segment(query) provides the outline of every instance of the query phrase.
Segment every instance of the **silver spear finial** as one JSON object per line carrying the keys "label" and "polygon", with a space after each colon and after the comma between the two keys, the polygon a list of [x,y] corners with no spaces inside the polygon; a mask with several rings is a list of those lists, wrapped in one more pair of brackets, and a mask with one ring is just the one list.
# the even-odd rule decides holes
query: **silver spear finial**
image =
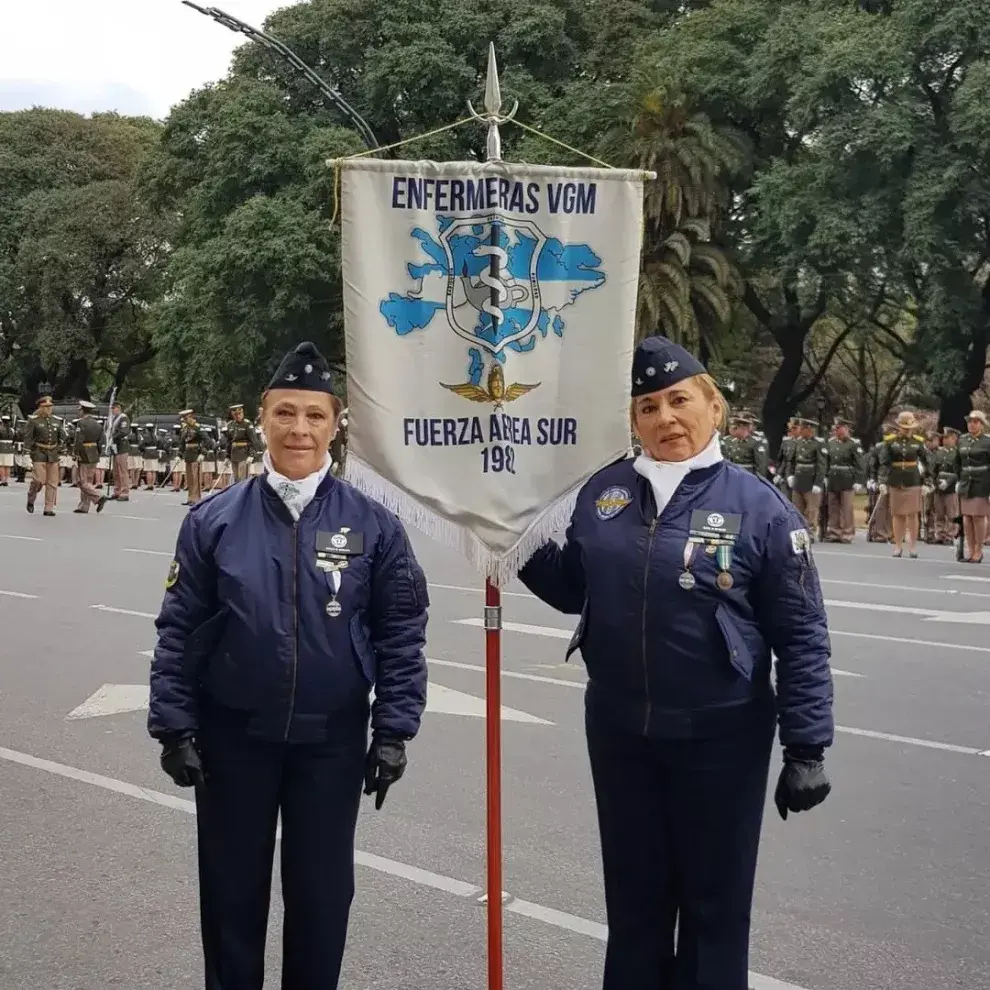
{"label": "silver spear finial", "polygon": [[486,160],[490,162],[498,162],[502,160],[499,126],[510,121],[515,117],[519,103],[515,100],[512,110],[506,115],[502,114],[502,101],[494,43],[490,43],[489,48],[484,104],[485,114],[479,114],[468,100],[468,108],[473,118],[487,126]]}

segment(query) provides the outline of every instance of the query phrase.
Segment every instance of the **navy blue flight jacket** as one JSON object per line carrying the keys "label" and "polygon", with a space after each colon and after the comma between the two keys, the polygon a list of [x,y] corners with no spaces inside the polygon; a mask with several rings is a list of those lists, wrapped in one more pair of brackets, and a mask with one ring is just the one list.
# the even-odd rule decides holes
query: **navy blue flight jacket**
{"label": "navy blue flight jacket", "polygon": [[[213,706],[243,714],[250,735],[268,741],[315,742],[326,740],[337,722],[363,717],[365,729],[372,688],[371,724],[374,731],[408,740],[417,734],[426,702],[427,672],[424,652],[428,602],[426,581],[399,519],[379,504],[329,472],[297,523],[263,477],[250,478],[192,507],[182,524],[157,625],[158,638],[151,670],[149,733],[160,740],[196,733],[202,709]],[[319,548],[329,548],[329,558],[337,573],[317,567]]]}
{"label": "navy blue flight jacket", "polygon": [[[833,738],[833,687],[829,662],[830,646],[824,602],[804,520],[770,483],[725,461],[688,474],[658,519],[651,487],[627,458],[596,473],[580,491],[563,548],[550,541],[538,550],[519,574],[531,591],[556,610],[582,616],[567,655],[580,648],[589,676],[588,703],[602,706],[626,728],[651,738],[693,738],[718,733],[773,708],[772,653],[776,656],[776,702],[780,740],[784,746],[829,746]],[[682,578],[690,531],[713,517],[716,530],[738,528],[727,565],[732,586],[719,586],[718,577],[727,561],[697,544],[688,568],[694,580]]]}

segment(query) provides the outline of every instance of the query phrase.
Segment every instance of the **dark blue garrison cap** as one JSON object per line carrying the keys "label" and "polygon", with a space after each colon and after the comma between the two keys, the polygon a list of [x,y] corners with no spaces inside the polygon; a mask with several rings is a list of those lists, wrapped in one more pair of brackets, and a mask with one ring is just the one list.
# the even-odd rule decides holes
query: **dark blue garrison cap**
{"label": "dark blue garrison cap", "polygon": [[276,388],[298,390],[307,390],[334,394],[334,383],[332,373],[326,360],[313,343],[307,341],[299,344],[296,348],[286,354],[268,386],[269,391]]}
{"label": "dark blue garrison cap", "polygon": [[631,396],[634,397],[660,391],[688,378],[707,373],[707,369],[687,350],[662,336],[653,336],[645,339],[638,345],[633,355]]}

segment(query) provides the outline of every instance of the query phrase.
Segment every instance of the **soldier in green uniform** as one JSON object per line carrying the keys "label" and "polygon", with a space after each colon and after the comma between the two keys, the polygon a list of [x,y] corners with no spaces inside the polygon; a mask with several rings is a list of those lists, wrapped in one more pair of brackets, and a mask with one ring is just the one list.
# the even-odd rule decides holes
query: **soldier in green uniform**
{"label": "soldier in green uniform", "polygon": [[5,414],[0,417],[0,487],[8,487],[10,471],[14,464],[15,444],[15,436],[11,424],[11,417]]}
{"label": "soldier in green uniform", "polygon": [[816,436],[818,421],[802,418],[799,422],[799,433],[792,443],[787,464],[787,482],[790,489],[792,502],[805,519],[813,542],[817,532],[821,499],[827,468],[824,440]]}
{"label": "soldier in green uniform", "polygon": [[952,545],[958,536],[959,497],[956,490],[959,481],[957,465],[957,446],[959,431],[949,426],[942,430],[940,446],[933,456],[932,475],[935,486],[932,529],[934,534],[934,542],[943,545]]}
{"label": "soldier in green uniform", "polygon": [[[868,502],[867,542],[890,542],[890,533],[889,514],[887,510],[888,499],[879,495],[879,462],[880,452],[883,447],[883,439],[871,446],[866,458]],[[886,435],[893,430],[885,428],[882,432]]]}
{"label": "soldier in green uniform", "polygon": [[903,544],[906,536],[910,558],[917,558],[916,544],[918,539],[922,506],[922,480],[930,475],[925,437],[918,432],[918,422],[912,411],[906,410],[899,414],[896,421],[897,433],[886,436],[880,451],[878,478],[881,497],[887,495],[893,526],[894,557],[903,556]]}
{"label": "soldier in green uniform", "polygon": [[750,472],[766,478],[768,465],[767,447],[752,437],[753,424],[751,419],[741,413],[732,417],[728,436],[723,439],[721,445],[724,458]]}
{"label": "soldier in green uniform", "polygon": [[111,410],[110,428],[111,446],[109,453],[114,488],[113,499],[119,501],[129,501],[129,494],[131,486],[130,461],[130,426],[127,416],[123,414],[120,402],[114,404]]}
{"label": "soldier in green uniform", "polygon": [[180,411],[181,423],[179,434],[179,448],[185,463],[185,467],[188,498],[184,505],[194,505],[201,499],[201,466],[211,448],[211,442],[205,430],[197,422],[192,409]]}
{"label": "soldier in green uniform", "polygon": [[988,417],[981,411],[973,410],[967,418],[968,433],[960,438],[957,447],[956,465],[959,478],[958,491],[963,522],[966,562],[981,563],[983,559],[983,548],[986,541],[990,508],[990,437],[988,433]]}
{"label": "soldier in green uniform", "polygon": [[103,427],[92,415],[95,405],[82,399],[79,403],[81,415],[77,422],[73,440],[74,455],[77,463],[80,500],[79,505],[73,511],[77,514],[87,514],[91,505],[95,505],[97,513],[102,511],[107,500],[95,485],[96,472],[100,458],[103,438]]}
{"label": "soldier in green uniform", "polygon": [[146,491],[154,491],[156,487],[160,453],[159,439],[153,421],[144,424],[142,433],[138,442],[138,448],[140,452],[141,466],[144,477]]}
{"label": "soldier in green uniform", "polygon": [[30,451],[32,466],[32,478],[28,492],[26,509],[33,514],[37,494],[44,488],[44,516],[54,517],[60,470],[59,453],[63,435],[57,421],[52,417],[53,403],[50,396],[44,396],[39,400],[37,414],[28,420],[24,435],[24,447]]}
{"label": "soldier in green uniform", "polygon": [[249,458],[260,451],[261,447],[253,424],[245,418],[242,403],[230,406],[231,419],[226,426],[225,436],[234,483],[246,479],[248,475]]}
{"label": "soldier in green uniform", "polygon": [[826,483],[827,493],[828,542],[852,543],[855,533],[854,494],[862,493],[866,480],[866,467],[865,456],[859,441],[851,436],[851,421],[839,417],[834,426],[834,436],[826,443],[827,469]]}
{"label": "soldier in green uniform", "polygon": [[781,442],[774,466],[774,484],[786,493],[790,489],[787,483],[788,471],[791,449],[799,433],[799,419],[792,418],[788,421],[787,430]]}
{"label": "soldier in green uniform", "polygon": [[923,479],[922,539],[926,544],[933,545],[937,543],[935,534],[934,511],[936,490],[935,483],[935,469],[936,455],[940,447],[940,437],[938,431],[931,431],[926,436],[926,447],[928,464],[932,471],[931,475]]}

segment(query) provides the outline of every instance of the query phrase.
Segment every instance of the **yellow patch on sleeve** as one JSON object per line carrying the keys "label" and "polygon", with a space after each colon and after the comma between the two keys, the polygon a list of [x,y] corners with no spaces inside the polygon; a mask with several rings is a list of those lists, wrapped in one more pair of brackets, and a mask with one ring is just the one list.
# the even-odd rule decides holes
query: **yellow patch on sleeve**
{"label": "yellow patch on sleeve", "polygon": [[168,589],[172,588],[176,583],[179,576],[180,566],[177,560],[173,560],[169,568],[168,574],[165,583],[165,588]]}

